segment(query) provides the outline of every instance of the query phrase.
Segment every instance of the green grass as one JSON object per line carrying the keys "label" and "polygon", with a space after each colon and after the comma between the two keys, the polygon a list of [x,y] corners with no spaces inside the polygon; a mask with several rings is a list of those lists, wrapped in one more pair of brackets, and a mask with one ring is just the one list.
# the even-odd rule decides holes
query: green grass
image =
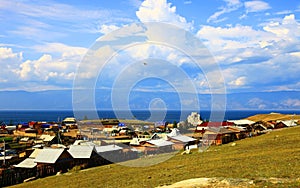
{"label": "green grass", "polygon": [[[191,154],[187,155],[181,155],[178,153],[173,157],[166,161],[158,164],[146,167],[132,167],[116,164],[98,167],[63,175],[44,178],[30,182],[17,185],[14,187],[29,187],[33,188],[42,187],[106,187],[153,187],[170,184],[183,180],[192,178],[209,177],[240,178],[252,179],[257,187],[265,186],[272,187],[300,187],[300,127],[294,127],[278,131],[274,131],[268,134],[242,140],[236,142],[236,146],[231,146],[231,144],[210,147],[207,151],[200,153],[195,151]],[[273,184],[271,181],[265,181],[271,178],[283,178],[282,183]],[[166,156],[162,155],[154,159],[153,157],[149,160],[157,160]],[[147,159],[139,159],[138,162],[147,162]],[[135,161],[129,161],[132,163],[138,163]]]}

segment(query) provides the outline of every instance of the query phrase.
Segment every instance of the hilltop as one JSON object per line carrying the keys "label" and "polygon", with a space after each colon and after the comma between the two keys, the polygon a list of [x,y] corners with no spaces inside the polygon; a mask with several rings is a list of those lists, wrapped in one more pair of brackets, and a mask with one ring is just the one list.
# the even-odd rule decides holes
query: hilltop
{"label": "hilltop", "polygon": [[[210,147],[207,151],[200,153],[195,149],[190,155],[182,155],[178,153],[168,160],[159,164],[146,167],[130,167],[118,164],[114,164],[92,168],[86,170],[78,171],[73,170],[65,174],[45,178],[13,186],[14,187],[30,187],[34,188],[39,187],[92,187],[154,187],[173,184],[180,181],[195,178],[215,178],[214,181],[226,178],[227,182],[233,181],[237,186],[246,186],[243,184],[245,179],[251,181],[250,187],[260,187],[264,186],[279,187],[300,187],[300,137],[299,135],[300,127],[292,127],[274,131],[257,137],[249,138],[235,142],[235,145],[231,144]],[[165,157],[164,155],[158,155],[156,156],[130,161],[130,163],[145,163]]]}
{"label": "hilltop", "polygon": [[259,121],[268,121],[285,120],[300,120],[300,115],[288,114],[275,113],[271,113],[269,114],[257,114],[253,116],[247,117],[246,119],[256,122]]}

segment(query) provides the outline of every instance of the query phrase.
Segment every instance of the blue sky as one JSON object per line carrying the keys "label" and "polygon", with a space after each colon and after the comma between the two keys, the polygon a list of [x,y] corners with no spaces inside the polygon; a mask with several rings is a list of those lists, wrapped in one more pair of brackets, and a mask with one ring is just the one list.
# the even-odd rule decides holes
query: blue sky
{"label": "blue sky", "polygon": [[[0,90],[23,90],[30,91],[68,89],[73,88],[73,81],[76,76],[77,67],[88,50],[95,42],[99,38],[132,23],[159,22],[171,23],[190,32],[201,41],[210,52],[218,65],[220,66],[227,92],[272,91],[300,90],[300,2],[296,0],[286,2],[279,0],[260,1],[246,0],[213,0],[207,1],[185,0],[149,0],[91,1],[76,0],[72,1],[46,1],[28,0],[14,1],[0,0],[0,63],[1,67]],[[192,75],[200,93],[207,93],[209,88],[204,74],[196,74],[195,70],[183,63],[179,65]],[[106,74],[110,74],[116,72],[113,67],[108,66]],[[216,76],[211,80],[218,82],[219,75],[212,72],[207,73]],[[146,82],[145,88],[149,87],[149,82]]]}

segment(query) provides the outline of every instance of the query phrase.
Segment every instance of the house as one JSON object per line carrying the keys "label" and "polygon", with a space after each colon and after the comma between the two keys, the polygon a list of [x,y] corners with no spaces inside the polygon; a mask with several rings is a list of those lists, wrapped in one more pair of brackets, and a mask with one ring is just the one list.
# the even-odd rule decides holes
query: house
{"label": "house", "polygon": [[292,120],[280,120],[279,122],[278,120],[275,124],[275,127],[273,128],[277,129],[281,128],[290,127],[297,126],[297,125],[296,121]]}
{"label": "house", "polygon": [[206,130],[204,135],[203,138],[203,145],[219,145],[228,143],[233,141],[237,139],[236,137],[236,133],[235,132],[224,127],[210,127],[210,128]]}
{"label": "house", "polygon": [[180,134],[179,130],[176,128],[172,129],[172,132],[167,135],[167,140],[172,142],[174,143],[173,148],[174,150],[178,150],[185,149],[183,148],[187,145],[191,145],[195,144],[196,141],[197,140],[191,137]]}
{"label": "house", "polygon": [[154,154],[165,153],[173,151],[173,149],[172,145],[174,145],[174,143],[166,140],[164,139],[154,139],[150,140],[149,140],[141,142],[141,146],[136,148],[137,149],[140,151],[145,153],[146,154]]}
{"label": "house", "polygon": [[123,157],[123,148],[119,146],[114,144],[110,144],[110,145],[99,146],[97,145],[95,146],[96,152],[100,155],[102,159],[101,160],[101,164],[109,164],[113,162],[119,162],[124,160]]}
{"label": "house", "polygon": [[275,125],[271,122],[262,121],[258,121],[256,122],[250,126],[251,130],[251,133],[255,135],[264,133],[269,130],[272,129],[276,128],[275,127]]}
{"label": "house", "polygon": [[33,177],[36,177],[37,173],[37,163],[35,161],[36,156],[38,155],[41,150],[42,149],[34,149],[32,153],[29,155],[30,156],[18,164],[17,165],[13,165],[18,173],[19,179],[21,182],[26,179]]}
{"label": "house", "polygon": [[49,146],[54,143],[55,139],[56,136],[53,136],[44,134],[40,136],[40,138],[46,146]]}
{"label": "house", "polygon": [[229,120],[226,122],[231,122],[232,123],[236,126],[246,127],[255,123],[256,122],[246,119],[243,119],[239,120]]}
{"label": "house", "polygon": [[243,139],[247,137],[248,136],[248,132],[246,127],[238,126],[230,126],[225,128],[227,128],[227,129],[232,131],[234,132],[237,139]]}
{"label": "house", "polygon": [[232,122],[225,121],[221,122],[202,122],[201,124],[197,125],[195,132],[198,133],[202,133],[202,134],[208,129],[212,127],[223,127],[234,126],[234,123]]}
{"label": "house", "polygon": [[70,153],[74,160],[74,165],[76,166],[80,166],[84,168],[89,167],[93,167],[101,164],[99,159],[100,157],[97,152],[95,148],[95,146],[87,145],[71,145],[68,151]]}
{"label": "house", "polygon": [[60,148],[56,149],[50,148],[44,148],[39,152],[34,161],[37,165],[37,172],[39,177],[45,177],[43,176],[53,175],[60,171],[65,172],[69,169],[72,168],[73,160],[73,159],[71,155],[66,149]]}

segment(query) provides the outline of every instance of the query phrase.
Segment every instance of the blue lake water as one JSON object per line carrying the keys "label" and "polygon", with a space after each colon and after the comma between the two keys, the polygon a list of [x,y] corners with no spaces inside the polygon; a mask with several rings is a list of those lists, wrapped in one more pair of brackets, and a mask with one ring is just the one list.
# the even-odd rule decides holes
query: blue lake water
{"label": "blue lake water", "polygon": [[[72,110],[20,110],[12,111],[14,110],[0,110],[0,121],[3,121],[7,123],[15,123],[33,121],[60,121],[66,117],[71,117],[75,115]],[[286,114],[300,114],[300,110],[262,110],[264,111],[258,110],[229,110],[225,112],[224,116],[220,116],[225,120],[232,119],[241,119],[257,114],[261,113],[265,114],[275,112]],[[132,119],[147,120],[151,115],[150,111],[144,110],[139,110],[135,111],[131,111],[131,113],[124,112],[118,113],[118,118],[128,119]],[[170,122],[183,120],[187,118],[187,116],[193,111],[167,111],[163,117],[160,121],[166,121]],[[107,111],[101,110],[103,111],[98,111],[98,118],[116,118],[114,111],[106,110]],[[211,113],[210,111],[201,111],[200,114],[202,119],[209,120]],[[93,119],[94,117],[89,117],[89,111],[83,111],[79,114],[82,114],[81,117],[75,117],[78,119],[82,119],[86,118]],[[153,113],[160,114],[160,110]]]}

